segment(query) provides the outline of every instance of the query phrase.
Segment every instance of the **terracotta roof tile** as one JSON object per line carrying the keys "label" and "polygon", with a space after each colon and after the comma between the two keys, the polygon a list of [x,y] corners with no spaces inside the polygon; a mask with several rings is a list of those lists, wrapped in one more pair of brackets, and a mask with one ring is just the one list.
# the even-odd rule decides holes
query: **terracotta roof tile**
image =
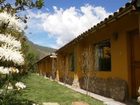
{"label": "terracotta roof tile", "polygon": [[132,5],[133,7],[132,3],[128,3],[130,2],[126,3],[124,7],[119,8],[117,12],[115,12],[111,15],[110,15],[102,21],[96,25],[95,25],[86,31],[84,32],[76,38],[71,41],[67,44],[62,47],[56,51],[56,53],[60,51],[67,46],[68,46],[75,42],[76,41],[77,42],[82,39],[83,39],[83,37],[87,36],[87,33],[94,31],[99,28],[100,30],[100,27],[105,27],[103,25],[107,23],[108,21],[108,23],[112,22],[116,20],[115,18],[118,16],[118,18],[120,14],[120,16],[123,15],[124,15],[125,11],[127,15],[127,11],[131,11],[132,9]]}

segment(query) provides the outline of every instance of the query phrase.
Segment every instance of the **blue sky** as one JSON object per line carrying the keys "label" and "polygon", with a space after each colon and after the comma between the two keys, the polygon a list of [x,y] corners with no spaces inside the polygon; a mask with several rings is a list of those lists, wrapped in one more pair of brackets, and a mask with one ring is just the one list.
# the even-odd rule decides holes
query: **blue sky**
{"label": "blue sky", "polygon": [[45,2],[44,6],[41,10],[37,10],[37,9],[27,11],[27,13],[29,18],[28,23],[28,28],[26,31],[26,35],[28,38],[28,39],[37,44],[44,46],[56,48],[60,48],[61,47],[85,31],[91,27],[95,25],[106,17],[112,13],[116,11],[121,7],[125,5],[128,1],[129,0],[44,0]]}
{"label": "blue sky", "polygon": [[97,6],[101,6],[105,8],[107,11],[112,12],[116,10],[120,7],[124,5],[124,4],[128,2],[128,0],[45,0],[45,7],[49,8],[50,10],[52,7],[53,6],[61,7],[65,9],[70,7],[73,6],[77,7],[78,8],[84,5],[85,4],[89,4]]}

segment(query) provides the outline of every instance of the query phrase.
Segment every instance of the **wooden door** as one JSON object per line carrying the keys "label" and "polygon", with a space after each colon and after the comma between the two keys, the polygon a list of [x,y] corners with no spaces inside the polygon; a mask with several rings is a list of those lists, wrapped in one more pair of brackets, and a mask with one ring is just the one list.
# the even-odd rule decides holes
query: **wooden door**
{"label": "wooden door", "polygon": [[131,72],[132,76],[132,97],[135,98],[138,96],[138,89],[140,85],[140,34],[139,36],[138,31],[135,31],[131,33],[131,40],[130,38],[131,42],[131,53],[132,57],[131,55],[132,62],[131,60],[132,70]]}

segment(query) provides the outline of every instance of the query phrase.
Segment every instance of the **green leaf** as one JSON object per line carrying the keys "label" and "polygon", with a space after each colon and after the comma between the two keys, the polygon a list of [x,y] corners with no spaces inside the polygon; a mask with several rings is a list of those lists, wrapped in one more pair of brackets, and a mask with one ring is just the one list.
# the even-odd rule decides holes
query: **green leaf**
{"label": "green leaf", "polygon": [[37,0],[36,3],[35,3],[37,8],[40,9],[41,9],[44,3],[44,0]]}

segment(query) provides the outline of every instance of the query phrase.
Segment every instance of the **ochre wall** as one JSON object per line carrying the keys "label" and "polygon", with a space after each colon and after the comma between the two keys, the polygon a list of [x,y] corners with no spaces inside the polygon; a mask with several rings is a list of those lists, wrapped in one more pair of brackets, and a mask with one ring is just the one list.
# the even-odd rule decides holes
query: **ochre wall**
{"label": "ochre wall", "polygon": [[37,64],[38,66],[38,70],[39,74],[43,75],[43,70],[44,68],[43,61],[39,61]]}
{"label": "ochre wall", "polygon": [[[79,75],[78,76],[80,79],[83,75],[82,71],[81,70],[81,63],[80,58],[81,60],[81,54],[84,48],[91,46],[95,45],[94,44],[99,42],[103,40],[110,39],[111,43],[111,67],[112,65],[111,71],[100,71],[94,70],[94,65],[90,71],[90,75],[91,77],[95,75],[95,72],[97,77],[106,78],[112,77],[117,78],[123,79],[123,80],[127,81],[127,82],[129,86],[129,91],[131,95],[131,74],[130,58],[129,47],[128,36],[127,32],[137,29],[138,29],[138,18],[137,14],[128,14],[128,15],[115,20],[114,22],[106,24],[104,25],[106,26],[101,29],[96,30],[98,31],[91,33],[93,32],[87,33],[90,34],[89,36],[83,39],[79,42],[76,44],[71,45],[62,50],[60,54],[61,55],[62,51],[65,56],[65,62],[68,57],[68,53],[72,52],[74,49],[76,56],[76,68],[74,72],[72,72],[68,70],[68,76],[72,78],[74,77],[74,73]],[[118,34],[118,38],[116,39],[114,39],[112,34],[115,32],[119,33]],[[61,78],[61,73],[66,71],[60,70],[60,76]],[[93,48],[93,55],[94,53],[94,46]],[[94,58],[90,58],[93,60],[94,61]],[[58,55],[59,56],[59,52]],[[59,59],[59,57],[57,58]],[[94,64],[94,62],[92,63]],[[62,76],[64,76],[63,74]]]}
{"label": "ochre wall", "polygon": [[38,69],[39,73],[44,76],[48,76],[48,78],[51,74],[52,66],[52,61],[50,57],[46,57],[44,58],[38,62],[37,61]]}
{"label": "ochre wall", "polygon": [[[138,24],[138,14],[132,14],[130,13],[125,16],[118,18],[113,22],[105,24],[105,27],[103,27],[100,29],[98,29],[94,32],[89,32],[87,37],[83,39],[78,42],[71,44],[61,49],[61,51],[57,52],[57,69],[59,72],[59,78],[61,82],[61,79],[64,83],[64,78],[67,77],[73,80],[74,78],[74,74],[77,74],[79,79],[83,76],[83,74],[81,68],[82,63],[81,62],[81,54],[82,54],[84,49],[89,47],[93,49],[93,58],[91,57],[92,62],[93,60],[93,64],[89,71],[90,71],[89,75],[92,77],[96,74],[97,77],[104,78],[110,78],[108,77],[119,78],[125,80],[128,84],[129,88],[129,92],[131,96],[131,65],[130,63],[131,61],[129,49],[130,48],[128,39],[129,37],[128,32],[133,30],[138,29],[139,25]],[[94,70],[94,44],[107,39],[110,39],[111,45],[111,71],[100,71]],[[49,74],[51,70],[51,66],[52,64],[51,60],[47,59],[43,59],[45,60],[41,60],[38,64],[39,70],[44,73],[44,72]],[[76,59],[76,66],[74,71],[70,71],[69,68],[69,54],[71,53],[74,52]],[[113,34],[114,32],[116,33],[117,31],[118,35],[118,38],[116,39],[113,38]]]}
{"label": "ochre wall", "polygon": [[49,77],[50,77],[52,72],[51,73],[52,69],[52,62],[51,58],[46,58],[45,61],[45,65],[46,63],[45,68],[46,76]]}
{"label": "ochre wall", "polygon": [[57,58],[57,70],[59,71],[59,75],[60,81],[63,81],[64,82],[66,78],[72,79],[73,81],[74,76],[74,72],[70,71],[69,68],[69,54],[73,52],[75,53],[73,54],[76,54],[76,50],[75,52],[76,48],[74,47],[70,47],[64,51],[62,52],[64,53],[59,52],[61,53],[58,53]]}
{"label": "ochre wall", "polygon": [[[111,59],[112,67],[111,72],[97,71],[96,70],[97,76],[105,78],[108,77],[117,77],[121,78],[125,80],[128,80],[128,66],[129,68],[128,59],[129,55],[128,54],[128,47],[129,47],[127,43],[128,43],[127,40],[128,37],[127,32],[135,29],[138,28],[138,20],[136,16],[132,15],[128,15],[127,17],[123,17],[122,19],[118,20],[111,24],[107,24],[105,28],[101,29],[95,33],[91,33],[90,37],[89,37],[85,39],[86,41],[81,42],[79,46],[80,46],[79,50],[79,54],[76,55],[80,55],[80,54],[84,47],[95,44],[96,43],[103,40],[110,39],[111,41]],[[112,34],[114,32],[118,32],[118,39],[113,39]],[[78,67],[81,64],[77,64]],[[87,45],[84,43],[88,43]],[[93,47],[93,51],[94,53],[94,49]]]}

